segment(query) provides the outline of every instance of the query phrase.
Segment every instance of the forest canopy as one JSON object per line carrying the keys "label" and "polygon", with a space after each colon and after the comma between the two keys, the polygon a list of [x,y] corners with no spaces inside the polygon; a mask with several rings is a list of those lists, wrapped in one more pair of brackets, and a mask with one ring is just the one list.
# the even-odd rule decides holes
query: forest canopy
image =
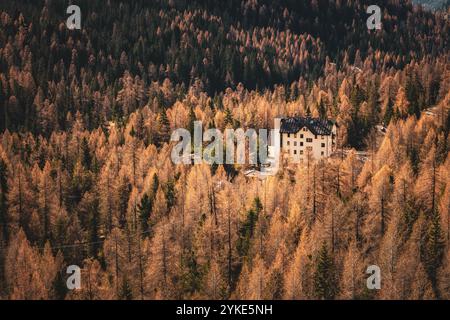
{"label": "forest canopy", "polygon": [[[300,1],[237,0],[225,1],[145,0],[127,1],[76,1],[82,12],[82,30],[67,30],[66,1],[0,1],[0,298],[13,299],[450,299],[450,174],[449,137],[450,119],[449,8],[433,12],[403,0],[377,1],[382,10],[382,30],[368,30],[366,8],[371,1],[322,0]],[[244,176],[245,165],[174,165],[170,159],[172,131],[178,128],[192,129],[194,121],[202,121],[204,128],[267,128],[277,116],[309,116],[337,120],[339,153],[326,159],[299,164],[285,163],[277,175],[263,180]],[[89,276],[80,291],[66,289],[66,266],[79,265]],[[383,289],[372,291],[365,288],[365,269],[375,263],[383,272]]]}

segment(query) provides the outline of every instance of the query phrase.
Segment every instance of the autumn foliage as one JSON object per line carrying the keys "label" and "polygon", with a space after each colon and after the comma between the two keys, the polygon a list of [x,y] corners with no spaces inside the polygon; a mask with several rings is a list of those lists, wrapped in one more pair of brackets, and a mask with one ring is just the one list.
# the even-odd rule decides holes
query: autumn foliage
{"label": "autumn foliage", "polygon": [[[365,27],[365,1],[304,1],[271,6],[272,1],[221,1],[219,6],[200,1],[160,0],[150,6],[144,1],[79,1],[84,11],[82,31],[69,32],[64,25],[65,6],[56,1],[1,1],[0,6],[0,299],[450,299],[450,161],[449,152],[450,104],[449,23],[444,11],[429,12],[406,1],[380,1],[384,6],[382,31],[370,32]],[[296,164],[284,162],[278,174],[263,180],[243,175],[246,166],[173,165],[171,158],[170,133],[177,128],[192,130],[193,121],[200,120],[205,128],[271,128],[275,116],[309,115],[338,120],[338,153],[327,159]],[[367,290],[365,268],[375,264],[382,270],[382,290]],[[68,264],[82,267],[82,289],[70,291],[66,286]]]}

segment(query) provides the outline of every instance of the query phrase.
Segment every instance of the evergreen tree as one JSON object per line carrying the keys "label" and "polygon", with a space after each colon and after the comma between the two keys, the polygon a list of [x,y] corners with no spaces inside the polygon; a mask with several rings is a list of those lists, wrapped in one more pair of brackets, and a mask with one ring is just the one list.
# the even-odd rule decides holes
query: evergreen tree
{"label": "evergreen tree", "polygon": [[322,119],[326,119],[327,117],[327,110],[324,102],[322,98],[321,100],[318,107],[319,117]]}
{"label": "evergreen tree", "polygon": [[234,122],[231,110],[228,108],[226,108],[225,111],[225,123],[224,121],[226,128],[227,126],[232,127],[234,126]]}
{"label": "evergreen tree", "polygon": [[429,222],[428,228],[425,235],[424,240],[424,244],[421,248],[422,261],[424,265],[425,269],[432,284],[433,289],[437,298],[440,298],[440,294],[438,290],[437,283],[437,271],[442,264],[444,253],[445,246],[442,233],[440,222],[440,215],[436,209]]}
{"label": "evergreen tree", "polygon": [[257,221],[258,220],[258,216],[262,209],[262,205],[260,200],[257,196],[254,201],[252,208],[248,212],[245,220],[239,230],[239,237],[237,245],[237,251],[241,257],[246,257],[248,253],[250,247],[250,243],[252,239],[254,233],[254,229]]}
{"label": "evergreen tree", "polygon": [[159,185],[159,179],[157,174],[154,174],[152,180],[151,192],[151,196],[153,199],[157,196],[156,195]]}
{"label": "evergreen tree", "polygon": [[128,203],[132,187],[127,177],[125,176],[124,176],[118,187],[118,196],[119,194],[118,205],[119,214],[118,221],[121,229],[125,228],[127,224],[127,213]]}
{"label": "evergreen tree", "polygon": [[189,254],[185,255],[183,266],[184,266],[184,272],[182,276],[182,285],[184,293],[192,294],[198,291],[200,288],[202,280],[201,266],[197,262],[195,255],[192,250]]}
{"label": "evergreen tree", "polygon": [[160,128],[159,133],[159,142],[161,146],[164,142],[168,142],[170,137],[170,123],[167,116],[166,110],[165,110],[160,113],[159,118],[159,124]]}
{"label": "evergreen tree", "polygon": [[2,232],[2,240],[6,243],[9,237],[8,230],[8,202],[7,204],[8,191],[7,176],[8,172],[6,164],[1,158],[0,160],[0,225]]}
{"label": "evergreen tree", "polygon": [[387,103],[385,112],[383,120],[385,126],[387,127],[389,124],[391,120],[394,116],[393,102],[392,102],[391,98],[389,98]]}
{"label": "evergreen tree", "polygon": [[100,228],[99,205],[99,199],[95,194],[92,202],[89,207],[89,225],[88,240],[90,244],[89,249],[89,255],[97,259],[99,251],[101,247],[100,238]]}
{"label": "evergreen tree", "polygon": [[136,126],[136,137],[141,141],[145,141],[146,131],[144,117],[141,111],[138,116],[138,118]]}
{"label": "evergreen tree", "polygon": [[91,164],[91,156],[89,146],[86,137],[83,137],[81,144],[81,163],[85,169],[90,170]]}
{"label": "evergreen tree", "polygon": [[148,230],[148,221],[150,217],[153,205],[153,201],[148,194],[144,194],[142,198],[140,203],[138,204],[138,208],[139,218],[141,226],[142,232],[147,232]]}
{"label": "evergreen tree", "polygon": [[175,189],[175,185],[173,180],[169,180],[166,185],[165,191],[165,195],[167,203],[167,209],[169,210],[174,206],[176,198]]}
{"label": "evergreen tree", "polygon": [[412,169],[415,175],[416,174],[417,174],[419,170],[419,166],[420,162],[419,153],[416,147],[414,146],[410,148],[409,155],[409,160],[411,164]]}
{"label": "evergreen tree", "polygon": [[318,255],[316,265],[316,269],[314,275],[314,292],[315,296],[319,299],[334,299],[338,292],[338,282],[336,276],[336,272],[334,264],[333,258],[328,252],[327,246],[325,242],[322,245]]}
{"label": "evergreen tree", "polygon": [[409,103],[408,112],[411,115],[416,115],[416,117],[420,117],[420,115],[423,103],[424,103],[423,88],[418,79],[416,72],[412,72],[414,73],[408,77],[406,81],[405,90],[407,98]]}
{"label": "evergreen tree", "polygon": [[196,116],[193,108],[192,106],[189,110],[189,131],[192,138],[194,135],[194,123],[196,120]]}
{"label": "evergreen tree", "polygon": [[118,297],[121,300],[132,300],[133,298],[132,289],[128,279],[124,276],[122,281],[122,285],[121,285]]}

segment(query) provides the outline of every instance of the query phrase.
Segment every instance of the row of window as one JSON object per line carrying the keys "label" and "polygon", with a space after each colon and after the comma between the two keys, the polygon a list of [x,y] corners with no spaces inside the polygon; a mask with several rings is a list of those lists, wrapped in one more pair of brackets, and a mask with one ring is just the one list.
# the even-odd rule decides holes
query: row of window
{"label": "row of window", "polygon": [[[312,139],[308,138],[307,137],[307,142],[312,142]],[[324,148],[325,148],[325,143],[321,143],[321,147]],[[297,146],[297,141],[294,141],[294,144],[292,145]],[[287,141],[287,146],[291,145],[290,144],[290,141]],[[300,142],[300,146],[302,146],[305,144],[302,142]]]}
{"label": "row of window", "polygon": [[[302,134],[292,134],[295,139],[296,135],[298,138],[298,135],[300,135],[300,139],[304,138],[304,135]],[[289,133],[287,135],[289,139],[291,136],[291,134]],[[321,139],[323,140],[324,139],[324,135],[321,135]],[[319,138],[317,137],[319,136],[315,135],[315,139]],[[311,138],[307,138],[307,140],[310,139],[308,140],[312,140]]]}
{"label": "row of window", "polygon": [[[299,154],[302,155],[304,154],[303,150],[299,150]],[[296,155],[297,155],[297,150],[293,150],[293,154]],[[321,151],[321,156],[324,156],[324,151]]]}

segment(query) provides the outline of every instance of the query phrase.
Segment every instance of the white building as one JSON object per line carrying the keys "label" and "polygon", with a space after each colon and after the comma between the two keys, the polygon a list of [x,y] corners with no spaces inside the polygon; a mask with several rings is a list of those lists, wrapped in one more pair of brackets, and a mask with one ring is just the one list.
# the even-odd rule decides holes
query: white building
{"label": "white building", "polygon": [[335,122],[331,120],[307,117],[292,117],[288,118],[275,118],[275,130],[279,129],[280,137],[280,145],[282,154],[288,154],[290,158],[293,162],[300,162],[306,159],[306,157],[309,153],[315,160],[328,157],[334,152],[336,148],[337,126]]}

